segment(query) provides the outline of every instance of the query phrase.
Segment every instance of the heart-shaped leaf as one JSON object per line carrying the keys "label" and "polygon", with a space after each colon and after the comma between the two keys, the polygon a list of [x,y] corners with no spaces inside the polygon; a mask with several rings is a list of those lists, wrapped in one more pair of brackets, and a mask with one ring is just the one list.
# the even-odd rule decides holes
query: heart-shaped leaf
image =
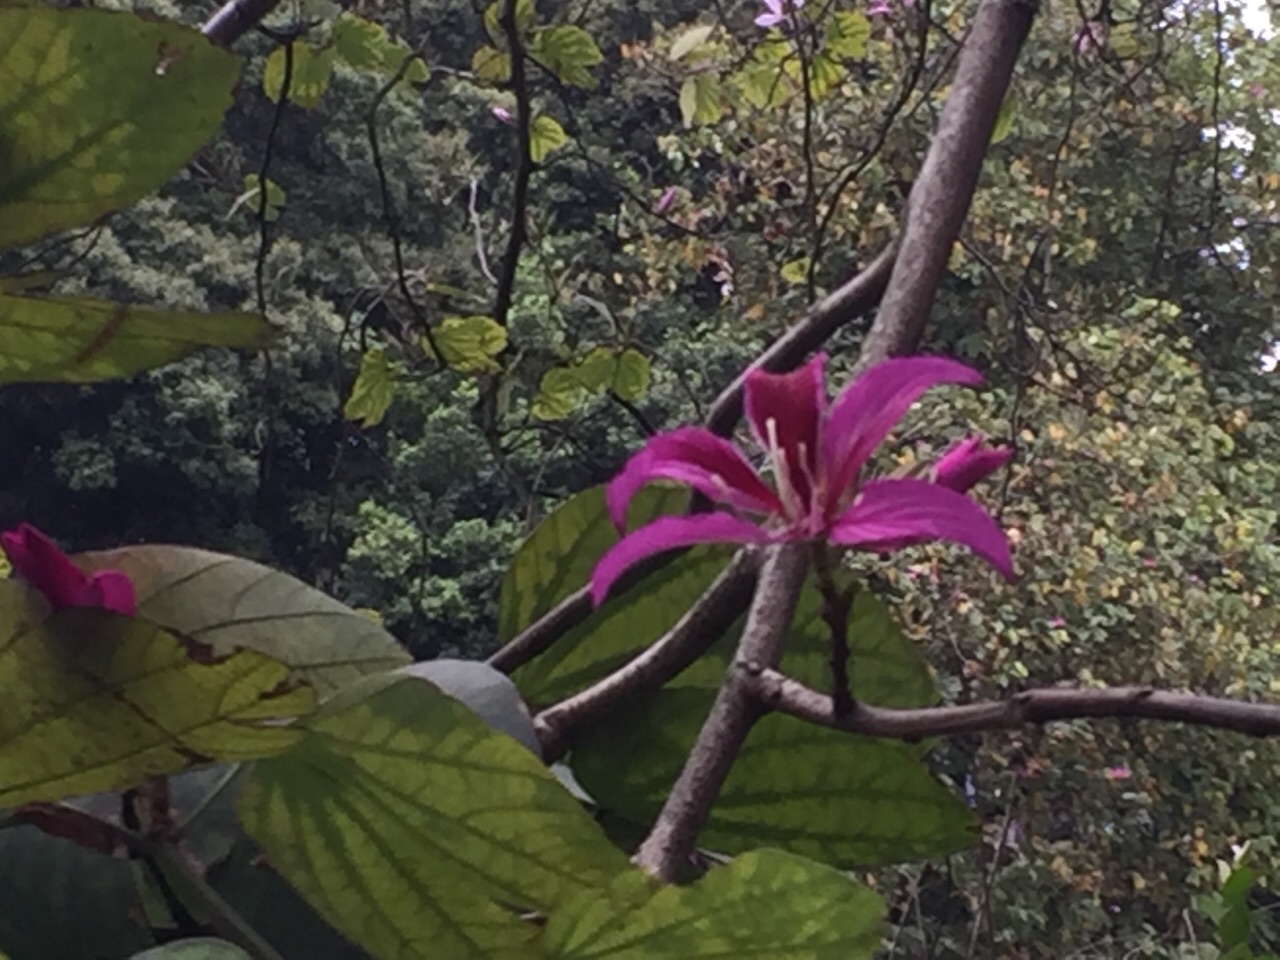
{"label": "heart-shaped leaf", "polygon": [[493,729],[511,737],[540,757],[540,744],[529,712],[516,686],[509,677],[483,662],[445,659],[407,665],[399,672],[427,680],[462,703]]}
{"label": "heart-shaped leaf", "polygon": [[284,663],[324,695],[361,676],[401,667],[411,659],[394,638],[374,621],[291,576],[248,560],[186,547],[149,545],[84,554],[75,559],[85,570],[118,569],[127,573],[135,585],[140,615],[225,652],[238,647],[259,651]]}
{"label": "heart-shaped leaf", "polygon": [[515,909],[549,910],[573,894],[599,889],[626,869],[626,862],[576,801],[528,750],[493,730],[459,702],[410,676],[370,677],[339,695],[308,722],[305,737],[288,753],[257,764],[239,802],[242,821],[278,871],[337,928],[379,958],[480,958],[528,956],[537,928],[518,919]]}
{"label": "heart-shaped leaf", "polygon": [[220,126],[238,75],[238,59],[212,45],[195,30],[169,22],[143,19],[131,13],[89,9],[57,9],[46,6],[0,6],[0,249],[25,244],[55,232],[90,223],[100,216],[133,203],[171,179]]}
{"label": "heart-shaped leaf", "polygon": [[546,956],[558,960],[685,960],[735,958],[770,960],[867,960],[880,948],[884,909],[881,898],[866,887],[827,866],[772,850],[760,850],[739,857],[726,866],[715,868],[693,886],[652,889],[639,873],[629,873],[607,890],[579,897],[550,916],[540,940]]}
{"label": "heart-shaped leaf", "polygon": [[15,581],[0,582],[0,690],[5,690],[5,708],[0,713],[0,807],[54,800],[133,785],[151,776],[175,773],[196,765],[264,757],[288,748],[300,737],[297,729],[281,724],[314,708],[314,691],[289,682],[287,666],[248,649],[224,656],[144,620],[127,618],[94,609],[67,609],[40,620],[32,594]]}

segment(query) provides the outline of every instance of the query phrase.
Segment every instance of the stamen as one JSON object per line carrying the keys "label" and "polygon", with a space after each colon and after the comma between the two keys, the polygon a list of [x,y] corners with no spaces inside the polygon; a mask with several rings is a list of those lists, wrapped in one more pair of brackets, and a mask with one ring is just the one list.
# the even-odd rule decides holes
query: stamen
{"label": "stamen", "polygon": [[779,496],[789,517],[795,519],[803,515],[790,474],[790,467],[778,439],[777,423],[775,418],[767,418],[766,423],[766,438],[768,445],[768,454],[778,489]]}

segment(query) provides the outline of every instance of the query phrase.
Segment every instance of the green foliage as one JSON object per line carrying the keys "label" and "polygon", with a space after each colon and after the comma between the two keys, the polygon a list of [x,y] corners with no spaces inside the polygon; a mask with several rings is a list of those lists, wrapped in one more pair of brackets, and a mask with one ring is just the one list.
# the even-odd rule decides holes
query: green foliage
{"label": "green foliage", "polygon": [[568,143],[569,138],[560,123],[548,115],[540,114],[533,118],[530,128],[530,150],[532,160],[536,163],[541,163],[546,160],[549,154]]}
{"label": "green foliage", "polygon": [[581,27],[573,25],[562,25],[539,30],[532,35],[528,54],[565,83],[592,90],[597,86],[597,82],[590,72],[590,68],[603,62],[603,57],[594,39]]}
{"label": "green foliage", "polygon": [[334,47],[316,48],[302,42],[297,41],[275,48],[267,59],[262,76],[262,89],[272,102],[279,102],[283,96],[302,108],[313,108],[319,103],[329,86],[337,53]]}
{"label": "green foliage", "polygon": [[722,108],[720,98],[720,88],[716,77],[708,74],[697,74],[686,79],[681,86],[679,97],[680,108],[685,127],[716,122],[720,119]]}
{"label": "green foliage", "polygon": [[[332,42],[335,55],[354,70],[393,74],[401,70],[406,59],[415,55],[406,44],[391,37],[384,25],[345,11],[333,23]],[[429,72],[424,62],[419,58],[404,70],[403,79],[412,82],[425,82],[429,77]]]}
{"label": "green foliage", "polygon": [[233,944],[224,941],[207,938],[198,938],[171,943],[135,954],[131,960],[251,960],[248,954]]}

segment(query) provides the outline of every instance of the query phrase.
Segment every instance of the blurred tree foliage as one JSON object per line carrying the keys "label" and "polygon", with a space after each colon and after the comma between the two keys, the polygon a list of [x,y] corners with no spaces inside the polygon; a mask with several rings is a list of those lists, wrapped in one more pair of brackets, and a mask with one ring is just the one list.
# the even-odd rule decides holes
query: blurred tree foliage
{"label": "blurred tree foliage", "polygon": [[[32,264],[64,272],[57,288],[194,309],[265,309],[285,335],[268,355],[205,355],[122,384],[11,388],[0,395],[0,448],[10,453],[0,487],[0,520],[30,519],[76,547],[170,540],[256,557],[378,613],[419,658],[492,649],[497,583],[514,546],[555,499],[606,478],[647,429],[691,420],[762,344],[887,243],[941,105],[968,4],[889,4],[886,14],[838,3],[819,34],[795,47],[752,25],[753,4],[539,3],[531,102],[546,153],[530,177],[529,240],[502,335],[469,320],[488,311],[507,238],[518,171],[496,14],[448,0],[430,5],[308,3],[271,21],[278,39],[246,39],[251,64],[223,133],[167,190],[85,233],[23,254]],[[1114,0],[1096,13],[1058,4],[1043,11],[1007,104],[985,176],[934,315],[931,348],[969,358],[989,372],[995,391],[920,412],[901,459],[923,458],[972,419],[1020,451],[1007,483],[989,490],[1015,534],[1023,582],[1009,591],[938,552],[888,579],[900,613],[914,623],[950,696],[990,696],[1036,682],[1151,682],[1237,696],[1275,696],[1277,547],[1276,384],[1259,364],[1276,336],[1280,186],[1280,59],[1231,3]],[[899,895],[900,955],[967,955],[988,937],[1008,956],[1064,956],[1091,943],[1101,956],[1169,950],[1190,891],[1213,882],[1213,860],[1249,837],[1275,876],[1276,747],[1203,731],[1071,723],[1038,735],[945,745],[938,760],[988,820],[988,843],[950,865],[881,876]],[[600,50],[578,64],[559,45],[579,26]],[[192,23],[192,10],[158,1],[135,7]],[[1084,14],[1106,22],[1102,43],[1081,43]],[[838,363],[859,335],[852,330],[831,345]]]}

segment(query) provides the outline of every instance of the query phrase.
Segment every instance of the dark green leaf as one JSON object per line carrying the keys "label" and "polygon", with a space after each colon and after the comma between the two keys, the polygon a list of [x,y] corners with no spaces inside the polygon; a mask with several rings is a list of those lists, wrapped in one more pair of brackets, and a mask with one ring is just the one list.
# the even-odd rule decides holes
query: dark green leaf
{"label": "dark green leaf", "polygon": [[135,954],[130,960],[251,960],[250,955],[236,945],[224,941],[211,938],[195,938],[170,943]]}
{"label": "dark green leaf", "polygon": [[593,38],[579,26],[563,25],[537,31],[533,36],[529,51],[531,56],[558,77],[563,82],[593,90],[598,84],[588,69],[602,62],[603,57]]}

